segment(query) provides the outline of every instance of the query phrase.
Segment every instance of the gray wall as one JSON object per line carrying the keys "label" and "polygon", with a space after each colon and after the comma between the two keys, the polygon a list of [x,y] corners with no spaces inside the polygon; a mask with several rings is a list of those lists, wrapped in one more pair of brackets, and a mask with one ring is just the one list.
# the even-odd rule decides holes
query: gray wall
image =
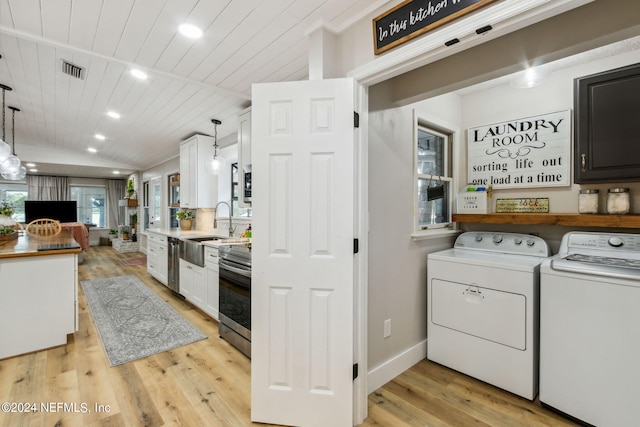
{"label": "gray wall", "polygon": [[[596,58],[595,53],[584,63],[568,61],[568,67],[554,71],[542,85],[529,89],[518,89],[510,86],[507,78],[463,90],[433,97],[425,101],[407,105],[398,102],[398,81],[390,81],[370,88],[369,147],[369,178],[370,246],[368,294],[369,298],[368,355],[370,371],[389,363],[405,351],[418,345],[426,339],[426,254],[451,246],[452,238],[415,241],[411,240],[413,197],[413,109],[456,125],[463,134],[470,127],[573,108],[573,78],[634,63],[640,62],[640,46],[635,39],[624,44],[636,46],[634,51],[623,53],[613,50],[604,58]],[[577,196],[580,186],[573,185],[568,187],[507,190],[496,191],[500,197],[550,197],[551,212],[577,212]],[[562,235],[571,229],[566,227],[462,224],[464,230],[488,230],[539,234],[549,242],[553,251],[557,251]],[[458,142],[459,168],[456,174],[458,189],[466,184],[466,140],[463,136]],[[640,213],[640,183],[624,183],[614,185],[630,187],[633,199],[632,212]],[[383,339],[383,321],[392,318],[392,336]],[[602,198],[611,184],[587,186],[591,188],[600,188]],[[411,85],[411,81],[403,81],[402,91],[406,85]],[[420,87],[420,80],[416,77],[414,86]],[[628,232],[634,230],[615,230],[619,232]]]}

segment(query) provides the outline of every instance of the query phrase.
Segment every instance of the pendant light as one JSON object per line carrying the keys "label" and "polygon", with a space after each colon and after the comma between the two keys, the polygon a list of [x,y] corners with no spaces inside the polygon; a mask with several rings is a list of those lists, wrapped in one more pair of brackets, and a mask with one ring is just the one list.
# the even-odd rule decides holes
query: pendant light
{"label": "pendant light", "polygon": [[[20,173],[21,163],[20,159],[15,155],[15,140],[14,145],[13,153],[10,153],[5,159],[0,162],[0,172],[3,178],[8,179],[16,179],[15,177]],[[3,134],[3,141],[5,138],[5,127],[6,123],[5,116],[5,92],[7,89],[12,90],[3,84],[2,99]],[[15,115],[15,109],[14,111],[14,117]]]}
{"label": "pendant light", "polygon": [[[26,169],[24,165],[20,165],[17,170],[13,173],[2,173],[2,175],[5,179],[12,180],[23,180],[26,176]],[[12,110],[12,136],[13,152],[13,156],[17,158],[15,155],[15,113],[20,111],[20,109],[12,106],[7,107]]]}
{"label": "pendant light", "polygon": [[5,160],[11,155],[11,147],[5,141],[5,91],[11,91],[12,89],[4,84],[0,84],[0,89],[2,89],[2,137],[0,140],[0,165]]}
{"label": "pendant light", "polygon": [[215,175],[219,175],[220,169],[223,162],[224,164],[224,159],[218,156],[217,151],[218,147],[217,142],[217,126],[221,124],[221,120],[213,119],[211,121],[214,125],[214,154],[207,159],[206,167],[209,173]]}

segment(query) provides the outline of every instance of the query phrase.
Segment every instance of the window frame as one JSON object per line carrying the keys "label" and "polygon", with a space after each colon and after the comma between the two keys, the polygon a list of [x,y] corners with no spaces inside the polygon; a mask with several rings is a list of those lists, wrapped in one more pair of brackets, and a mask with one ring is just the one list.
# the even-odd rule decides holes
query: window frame
{"label": "window frame", "polygon": [[[86,209],[86,206],[81,206],[79,201],[72,197],[74,187],[75,188],[80,188],[84,189],[88,188],[95,189],[102,189],[104,192],[104,204],[102,207],[103,211],[104,225],[96,224],[96,228],[100,229],[101,228],[105,229],[109,228],[108,207],[108,198],[106,185],[97,185],[75,184],[69,184],[69,200],[75,200],[77,203],[76,209],[77,211],[77,221],[85,224],[85,220],[81,220],[80,209]],[[96,207],[91,207],[92,209]]]}
{"label": "window frame", "polygon": [[[416,240],[458,233],[457,225],[453,220],[454,199],[457,192],[457,182],[456,175],[460,169],[456,147],[456,142],[460,132],[453,126],[441,120],[435,119],[426,114],[414,110],[412,144],[413,142],[413,160],[412,164],[413,172],[413,226],[412,238]],[[444,156],[444,176],[438,177],[443,181],[447,182],[447,199],[448,221],[442,223],[426,225],[419,225],[419,179],[430,179],[430,175],[418,174],[418,132],[420,128],[424,129],[447,138]]]}

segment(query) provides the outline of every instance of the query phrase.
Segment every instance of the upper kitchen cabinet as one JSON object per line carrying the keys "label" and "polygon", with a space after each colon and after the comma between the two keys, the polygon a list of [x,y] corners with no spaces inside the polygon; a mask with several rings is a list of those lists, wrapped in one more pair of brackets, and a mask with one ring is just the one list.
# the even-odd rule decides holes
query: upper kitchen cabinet
{"label": "upper kitchen cabinet", "polygon": [[239,188],[238,207],[251,207],[251,175],[252,171],[251,156],[251,107],[242,111],[239,115],[238,140],[238,166]]}
{"label": "upper kitchen cabinet", "polygon": [[640,132],[640,96],[640,63],[629,66],[579,78],[574,81],[575,148],[574,153],[575,159],[574,170],[576,183],[618,182],[640,181],[640,145],[636,141]]}
{"label": "upper kitchen cabinet", "polygon": [[189,209],[204,208],[215,208],[217,203],[218,189],[217,177],[208,171],[206,164],[209,159],[214,155],[214,138],[201,135],[196,135],[181,143],[180,148],[180,207]]}

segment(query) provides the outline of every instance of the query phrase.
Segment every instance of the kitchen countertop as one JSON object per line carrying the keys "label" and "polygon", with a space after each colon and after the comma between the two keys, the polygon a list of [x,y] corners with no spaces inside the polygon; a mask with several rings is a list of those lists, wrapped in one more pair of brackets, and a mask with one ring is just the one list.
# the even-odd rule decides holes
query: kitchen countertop
{"label": "kitchen countertop", "polygon": [[236,237],[229,237],[227,229],[195,230],[168,229],[164,228],[151,228],[146,231],[164,235],[168,237],[183,239],[211,237],[212,241],[205,241],[201,242],[203,245],[217,248],[222,245],[243,244],[251,243],[251,239]]}
{"label": "kitchen countertop", "polygon": [[[74,240],[69,231],[63,229],[58,235],[49,237],[36,237],[24,233],[14,240],[0,243],[0,259],[6,258],[27,257],[65,254],[72,253],[79,253],[83,250],[78,243]],[[61,249],[38,250],[41,245],[61,245],[65,247]]]}

